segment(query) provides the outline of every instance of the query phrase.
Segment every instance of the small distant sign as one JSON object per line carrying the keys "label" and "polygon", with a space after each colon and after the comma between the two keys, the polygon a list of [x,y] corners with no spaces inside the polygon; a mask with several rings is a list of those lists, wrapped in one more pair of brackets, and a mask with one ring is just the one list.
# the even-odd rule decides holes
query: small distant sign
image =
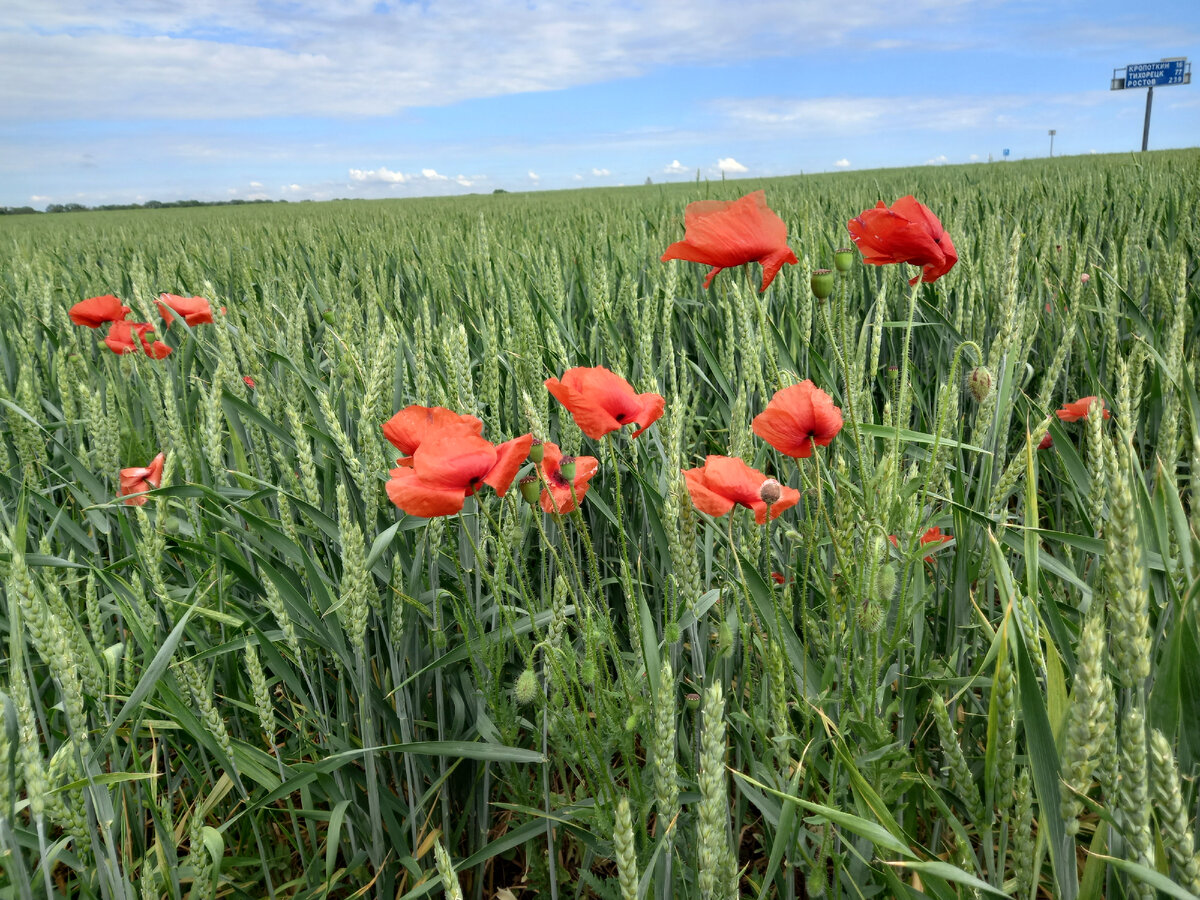
{"label": "small distant sign", "polygon": [[1008,148],[1004,148],[1003,153],[1004,156],[1007,157],[1010,155],[1010,149]]}
{"label": "small distant sign", "polygon": [[1125,66],[1123,77],[1118,76],[1119,69],[1114,72],[1112,90],[1143,88],[1191,83],[1191,66],[1185,58],[1163,60],[1156,62],[1132,64]]}

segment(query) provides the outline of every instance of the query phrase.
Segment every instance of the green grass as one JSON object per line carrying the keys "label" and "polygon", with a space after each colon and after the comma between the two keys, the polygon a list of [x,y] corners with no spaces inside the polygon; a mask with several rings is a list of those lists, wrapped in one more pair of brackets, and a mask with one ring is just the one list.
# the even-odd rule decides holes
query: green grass
{"label": "green grass", "polygon": [[[1200,745],[1200,273],[1200,151],[522,195],[5,218],[0,221],[0,636],[0,897],[417,897],[444,890],[433,848],[445,845],[465,896],[622,897],[1108,897],[1200,894],[1195,838]],[[396,453],[378,426],[412,402],[477,414],[495,443],[528,432],[601,461],[580,514],[557,518],[485,491],[445,521],[405,517],[383,492]],[[693,199],[732,199],[762,186],[801,261],[756,295],[757,266],[726,271],[704,292],[704,266],[658,262]],[[912,192],[941,218],[961,257],[947,277],[909,290],[905,268],[856,265],[824,306],[811,298],[808,275],[849,242],[844,223],[865,208]],[[572,367],[603,365],[666,398],[666,414],[641,437],[587,440],[541,382]],[[78,299],[114,292],[149,322],[158,292],[204,295],[228,311],[212,325],[170,327],[168,359],[115,355],[65,313]],[[678,473],[711,453],[735,455],[802,492],[802,502],[764,529],[744,510],[713,520],[693,510]],[[780,458],[748,425],[777,389],[805,377],[833,395],[848,421],[832,445],[805,461]],[[139,510],[116,501],[117,469],[146,464],[160,449],[168,456],[166,481]],[[1089,394],[1103,397],[1114,418],[1061,424],[1052,411]],[[993,390],[979,403],[965,390],[966,373],[986,364]],[[954,537],[925,563],[918,538],[933,525]],[[1099,640],[1080,642],[1088,617],[1099,617]],[[1053,448],[1036,450],[1048,418]],[[632,836],[617,814],[627,798]]]}

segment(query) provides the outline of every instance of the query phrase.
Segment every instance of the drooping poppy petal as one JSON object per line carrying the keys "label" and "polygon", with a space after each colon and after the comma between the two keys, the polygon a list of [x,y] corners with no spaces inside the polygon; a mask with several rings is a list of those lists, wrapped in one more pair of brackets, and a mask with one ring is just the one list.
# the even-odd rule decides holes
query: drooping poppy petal
{"label": "drooping poppy petal", "polygon": [[622,378],[604,367],[576,367],[565,372],[561,380],[549,377],[545,382],[547,389],[570,411],[581,430],[590,438],[594,440],[634,422],[639,426],[632,434],[633,439],[638,437],[662,415],[665,402],[661,395],[651,392],[639,394]]}
{"label": "drooping poppy petal", "polygon": [[1111,418],[1111,413],[1106,407],[1103,399],[1093,395],[1066,404],[1055,413],[1062,422],[1073,422],[1083,419],[1087,419],[1091,405],[1095,401],[1099,400],[1104,419]]}
{"label": "drooping poppy petal", "polygon": [[[928,544],[934,544],[939,545],[953,540],[952,536],[943,534],[939,526],[934,526],[927,530],[922,536],[919,543],[922,547]],[[934,560],[932,556],[925,556],[924,561],[932,564]]]}
{"label": "drooping poppy petal", "polygon": [[853,240],[863,254],[864,262],[874,265],[882,265],[904,262],[922,267],[922,274],[909,280],[911,286],[918,281],[933,282],[951,270],[957,261],[957,253],[952,241],[933,212],[910,195],[897,200],[890,209],[880,200],[874,208],[866,210],[848,222],[847,226]]}
{"label": "drooping poppy petal", "polygon": [[580,456],[575,458],[575,474],[572,480],[565,479],[560,468],[563,456],[559,447],[551,441],[543,442],[543,459],[540,467],[546,486],[540,494],[540,506],[547,513],[565,514],[574,510],[583,500],[589,488],[589,482],[598,470],[598,459],[590,456]]}
{"label": "drooping poppy petal", "polygon": [[527,434],[502,443],[495,447],[496,460],[491,470],[484,479],[484,482],[495,490],[498,496],[503,497],[511,485],[516,475],[528,456],[533,439],[532,434]]}
{"label": "drooping poppy petal", "polygon": [[483,423],[477,417],[457,413],[443,407],[429,407],[413,405],[399,411],[382,426],[384,437],[408,457],[412,455],[430,430],[442,428],[451,425],[466,425],[477,435],[482,435]]}
{"label": "drooping poppy petal", "polygon": [[69,317],[74,324],[91,328],[96,328],[105,323],[123,320],[130,313],[130,308],[123,305],[119,299],[111,294],[86,299],[75,304],[69,309]]}
{"label": "drooping poppy petal", "polygon": [[834,405],[831,397],[815,386],[810,379],[776,392],[762,413],[755,417],[752,423],[753,432],[786,455],[798,458],[809,458],[814,445],[828,446],[842,428],[843,420],[840,408]]}
{"label": "drooping poppy petal", "polygon": [[124,504],[140,506],[146,502],[147,496],[125,496],[132,494],[136,495],[160,487],[165,460],[165,454],[160,451],[147,467],[133,467],[121,469],[118,474],[119,486],[118,497],[124,497]]}
{"label": "drooping poppy petal", "polygon": [[399,508],[410,515],[428,518],[455,514],[461,511],[466,495],[463,490],[437,488],[426,483],[417,475],[414,468],[406,467],[398,467],[390,471],[390,478],[386,486],[386,491],[390,500]]}
{"label": "drooping poppy petal", "polygon": [[173,321],[175,313],[181,316],[190,327],[201,324],[212,324],[214,320],[210,302],[205,298],[196,296],[190,297],[184,297],[163,292],[157,302],[157,306],[165,325],[169,326]]}
{"label": "drooping poppy petal", "polygon": [[[763,524],[767,521],[768,505],[761,497],[762,486],[767,477],[738,458],[710,455],[703,466],[683,472],[693,504],[703,512],[716,516],[723,516],[737,504],[753,510],[757,524]],[[797,504],[800,498],[799,491],[785,486],[779,486],[780,495],[778,500],[769,506],[771,520]]]}
{"label": "drooping poppy petal", "polygon": [[125,320],[112,321],[104,342],[113,352],[120,355],[141,350],[154,359],[163,359],[172,352],[172,348],[160,341],[149,342],[145,336],[155,329],[150,323],[131,323]]}
{"label": "drooping poppy petal", "polygon": [[733,201],[700,201],[689,204],[685,211],[685,239],[669,245],[661,258],[663,262],[676,258],[712,266],[703,285],[707,289],[714,278],[722,269],[757,261],[763,266],[761,291],[765,291],[784,264],[795,264],[799,261],[788,245],[786,224],[766,203],[765,192],[760,190]]}

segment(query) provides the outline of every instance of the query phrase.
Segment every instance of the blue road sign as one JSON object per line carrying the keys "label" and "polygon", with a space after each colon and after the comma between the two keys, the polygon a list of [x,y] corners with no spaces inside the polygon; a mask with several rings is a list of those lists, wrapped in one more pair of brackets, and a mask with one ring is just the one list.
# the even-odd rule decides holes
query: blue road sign
{"label": "blue road sign", "polygon": [[1006,147],[1003,151],[1003,155],[1007,158],[1010,154],[1010,149]]}
{"label": "blue road sign", "polygon": [[1180,84],[1184,84],[1187,65],[1185,60],[1179,59],[1150,63],[1132,64],[1127,66],[1124,84],[1125,89],[1150,87],[1154,86]]}

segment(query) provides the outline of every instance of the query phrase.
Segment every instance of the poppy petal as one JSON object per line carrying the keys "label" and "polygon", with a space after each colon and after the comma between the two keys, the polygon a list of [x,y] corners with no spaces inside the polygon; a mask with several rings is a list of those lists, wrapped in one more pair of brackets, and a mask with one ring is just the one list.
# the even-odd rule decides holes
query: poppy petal
{"label": "poppy petal", "polygon": [[423,482],[413,468],[392,468],[386,490],[390,500],[399,508],[410,515],[428,518],[455,514],[462,510],[465,498],[464,490],[440,489]]}
{"label": "poppy petal", "polygon": [[520,468],[528,456],[533,438],[530,433],[495,446],[496,461],[492,469],[483,481],[493,488],[500,497],[504,496]]}
{"label": "poppy petal", "polygon": [[472,493],[480,486],[496,464],[497,458],[496,450],[491,443],[471,432],[467,426],[452,426],[428,433],[413,455],[413,469],[420,479],[431,488]]}
{"label": "poppy petal", "polygon": [[112,295],[105,295],[85,299],[73,305],[68,312],[69,318],[74,324],[92,328],[96,328],[105,323],[122,320],[130,311],[129,307],[124,306],[118,298]]}
{"label": "poppy petal", "polygon": [[476,435],[482,435],[483,422],[474,416],[461,414],[442,407],[429,407],[412,405],[398,412],[382,426],[384,437],[406,455],[411,457],[428,431],[450,425],[465,425],[470,427]]}
{"label": "poppy petal", "polygon": [[564,374],[564,381],[553,378],[546,379],[545,384],[547,388],[571,413],[580,429],[591,439],[596,440],[611,432],[620,428],[622,423],[618,421],[595,399],[587,396],[567,383],[569,376],[579,370],[571,370]]}
{"label": "poppy petal", "polygon": [[734,501],[710,489],[705,481],[705,467],[682,470],[693,505],[702,512],[718,517],[727,514],[735,505]]}

